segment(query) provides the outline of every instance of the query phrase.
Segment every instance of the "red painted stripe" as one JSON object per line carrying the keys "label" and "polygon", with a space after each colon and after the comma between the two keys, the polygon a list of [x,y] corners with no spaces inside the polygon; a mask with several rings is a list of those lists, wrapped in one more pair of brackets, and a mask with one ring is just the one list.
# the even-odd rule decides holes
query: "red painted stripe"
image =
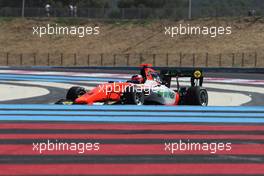
{"label": "red painted stripe", "polygon": [[98,129],[117,130],[167,130],[165,131],[171,130],[190,131],[188,130],[197,131],[205,130],[214,131],[264,131],[264,126],[250,125],[202,125],[180,124],[96,124],[84,124],[82,123],[76,124],[54,123],[1,123],[0,125],[0,129],[67,129],[94,130]]}
{"label": "red painted stripe", "polygon": [[119,175],[158,174],[162,175],[169,174],[237,174],[241,175],[250,174],[264,174],[264,164],[233,164],[229,163],[221,164],[182,164],[176,163],[178,164],[42,164],[44,165],[36,164],[32,165],[26,164],[4,164],[0,165],[1,175],[33,175],[31,174],[47,175],[51,174],[55,175],[72,174],[105,175]]}
{"label": "red painted stripe", "polygon": [[199,135],[193,134],[72,134],[68,133],[70,134],[3,134],[0,136],[0,140],[9,139],[62,139],[180,139],[184,140],[191,139],[222,139],[243,140],[264,140],[264,135],[241,135],[237,134],[233,135],[225,134],[218,135],[202,134],[204,135],[197,134]]}
{"label": "red painted stripe", "polygon": [[[165,151],[165,145],[163,144],[106,144],[100,144],[100,151],[86,151],[85,153],[81,154],[76,151],[55,151],[57,150],[51,151],[43,151],[42,154],[45,155],[79,155],[77,154],[84,155],[193,155],[211,155],[210,151],[183,151],[175,150],[173,154],[168,150]],[[218,151],[214,154],[229,155],[264,155],[264,144],[232,144],[231,147],[232,147],[230,151]],[[33,151],[33,145],[22,145],[19,144],[15,145],[0,145],[0,155],[41,155],[39,151]]]}

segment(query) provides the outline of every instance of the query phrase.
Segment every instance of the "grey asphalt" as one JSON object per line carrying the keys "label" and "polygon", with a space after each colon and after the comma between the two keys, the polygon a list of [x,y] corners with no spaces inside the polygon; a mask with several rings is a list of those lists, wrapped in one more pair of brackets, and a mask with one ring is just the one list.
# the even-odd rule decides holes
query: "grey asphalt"
{"label": "grey asphalt", "polygon": [[[7,154],[0,157],[0,164],[5,164],[9,163],[14,164],[22,164],[26,163],[41,164],[61,163],[64,164],[73,163],[77,164],[94,163],[102,163],[106,164],[113,163],[158,163],[162,164],[171,163],[250,163],[257,163],[264,164],[264,155],[213,155],[209,156],[197,155],[175,155],[172,157],[168,155],[164,156],[143,156],[145,155],[137,156],[88,156],[90,157],[77,155],[67,156],[62,155],[40,156],[23,155],[21,156],[12,156]],[[110,134],[163,134],[161,130],[156,133],[155,130],[151,131],[146,131],[112,130],[108,131],[98,130],[73,130],[51,129],[47,130],[35,129],[13,129],[11,130],[7,129],[5,130],[0,130],[0,134],[53,134],[62,134],[66,133],[77,134],[91,134],[95,133]],[[47,89],[51,92],[48,95],[24,99],[0,102],[2,104],[45,104],[53,103],[59,99],[64,98],[67,91],[66,89],[56,88],[48,86],[41,86],[19,83],[7,83],[14,85],[32,87],[39,87]],[[237,131],[219,131],[215,132],[209,131],[198,131],[194,132],[188,131],[178,131],[176,129],[173,131],[166,131],[164,134],[185,134],[222,135],[232,134],[249,135],[258,135],[263,136],[263,132],[255,131],[249,131],[245,132]],[[242,79],[248,79],[263,80],[263,74],[252,74],[230,73],[205,73],[206,76],[211,77],[231,78]],[[159,144],[165,141],[161,139],[157,140],[151,140],[127,139],[123,140],[105,139],[103,140],[94,140],[96,142],[100,142],[106,144]],[[0,145],[9,144],[32,144],[32,142],[43,142],[43,140],[31,139],[6,139],[4,140],[0,140]],[[263,94],[257,93],[251,93],[252,101],[242,105],[257,106],[264,106],[264,91]],[[264,140],[259,140],[246,139],[242,140],[232,140],[232,144],[263,144]],[[248,92],[240,91],[228,91],[214,88],[216,89],[207,89],[210,91],[238,93],[248,95]],[[230,142],[230,140],[206,140],[196,139],[191,141],[204,142]],[[64,141],[71,142],[86,142],[86,140],[80,139],[64,139]],[[83,72],[98,72],[98,70],[80,70]],[[83,83],[79,85],[94,86],[96,84],[87,84]],[[119,72],[117,73],[132,73],[128,71]],[[264,86],[250,85],[253,87],[262,87]],[[0,82],[0,84],[4,84],[6,82]],[[211,174],[210,176],[217,175],[215,174]],[[235,85],[238,83],[230,83]],[[111,73],[115,73],[112,70]]]}

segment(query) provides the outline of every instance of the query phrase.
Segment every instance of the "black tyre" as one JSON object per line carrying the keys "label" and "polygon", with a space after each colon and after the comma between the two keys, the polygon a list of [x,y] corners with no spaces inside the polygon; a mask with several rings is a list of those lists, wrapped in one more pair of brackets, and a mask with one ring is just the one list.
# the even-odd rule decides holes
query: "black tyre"
{"label": "black tyre", "polygon": [[125,91],[122,97],[121,103],[123,104],[138,105],[143,105],[144,103],[144,93],[141,91],[137,91],[135,87],[128,87]]}
{"label": "black tyre", "polygon": [[77,98],[85,94],[86,92],[85,88],[81,87],[71,87],[68,91],[66,97],[67,100],[70,100],[74,102]]}
{"label": "black tyre", "polygon": [[73,105],[74,104],[71,100],[61,99],[58,101],[54,103],[57,105]]}
{"label": "black tyre", "polygon": [[185,103],[183,104],[192,105],[207,106],[208,104],[208,94],[206,90],[206,89],[199,87],[190,87],[187,91],[186,95],[185,96]]}

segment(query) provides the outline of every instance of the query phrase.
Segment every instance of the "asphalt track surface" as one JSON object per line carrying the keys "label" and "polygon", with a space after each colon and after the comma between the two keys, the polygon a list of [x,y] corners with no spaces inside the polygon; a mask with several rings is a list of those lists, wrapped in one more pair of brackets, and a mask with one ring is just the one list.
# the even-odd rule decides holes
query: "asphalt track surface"
{"label": "asphalt track surface", "polygon": [[[263,93],[253,91],[254,88],[263,88],[263,75],[242,75],[242,79],[249,79],[256,80],[250,86],[253,92],[232,90],[226,90],[219,88],[211,88],[212,91],[237,93],[252,97],[250,101],[239,107],[210,107],[206,108],[194,107],[184,107],[146,106],[139,107],[131,106],[68,106],[40,105],[51,103],[65,96],[67,84],[78,84],[86,86],[94,86],[96,81],[106,81],[110,78],[91,79],[87,77],[73,79],[68,76],[58,77],[33,75],[25,76],[18,74],[0,74],[1,84],[32,87],[39,87],[47,89],[50,93],[42,96],[23,99],[18,99],[7,101],[2,101],[0,107],[0,175],[122,175],[154,175],[158,176],[165,175],[206,175],[210,176],[249,175],[264,175],[264,103]],[[48,139],[50,142],[83,143],[100,143],[100,150],[81,153],[74,151],[45,151],[41,154],[33,148],[33,143],[47,143]],[[165,143],[179,143],[179,141],[187,143],[226,143],[231,143],[233,148],[229,151],[224,150],[213,153],[206,151],[193,151],[165,150]],[[241,79],[241,74],[227,74],[223,75],[219,74],[207,74],[211,77],[235,79]],[[244,86],[248,82],[222,82],[218,84]],[[46,82],[66,84],[64,88],[51,86]],[[41,85],[34,84],[42,81],[46,83]],[[255,105],[250,107],[244,105]],[[111,78],[116,80],[121,78]]]}
{"label": "asphalt track surface", "polygon": [[[0,103],[9,104],[15,104],[19,103],[28,104],[41,104],[54,103],[59,99],[64,98],[68,88],[72,85],[88,86],[90,90],[93,87],[99,84],[101,81],[106,82],[110,80],[115,81],[123,81],[127,79],[129,74],[138,72],[134,71],[118,71],[108,70],[108,73],[101,73],[100,74],[101,70],[80,70],[85,76],[80,77],[69,74],[72,73],[79,72],[74,69],[66,69],[71,73],[63,75],[56,75],[56,71],[53,69],[47,70],[49,69],[44,70],[52,73],[44,75],[39,74],[35,75],[33,73],[40,70],[32,70],[32,74],[29,70],[14,70],[14,72],[8,68],[8,73],[3,69],[0,74],[0,84],[4,84],[15,85],[25,87],[38,87],[47,89],[50,93],[46,96],[42,96],[29,98],[9,100],[1,100],[0,98]],[[264,82],[263,78],[263,74],[249,74],[221,73],[206,73],[205,77],[216,78],[224,78],[224,80],[219,82],[220,86],[216,87],[209,87],[208,90],[210,91],[230,93],[238,93],[250,97],[251,101],[246,102],[240,104],[246,106],[264,106],[264,96],[263,91],[254,92],[254,88],[263,88]],[[249,83],[240,80],[253,80],[258,84],[249,84],[252,88],[247,89],[234,90],[230,89],[226,90],[223,88],[221,88],[221,84],[223,85],[244,86]],[[63,88],[59,86],[51,86],[50,83],[51,82],[66,84]],[[98,74],[99,71],[99,76],[89,76],[89,73],[94,74]],[[39,85],[35,82],[45,82],[46,84]],[[225,102],[216,104],[221,106],[225,105]],[[111,74],[117,74],[117,77],[111,77]],[[125,74],[127,76],[121,78],[118,76]],[[210,102],[214,101],[211,96]]]}

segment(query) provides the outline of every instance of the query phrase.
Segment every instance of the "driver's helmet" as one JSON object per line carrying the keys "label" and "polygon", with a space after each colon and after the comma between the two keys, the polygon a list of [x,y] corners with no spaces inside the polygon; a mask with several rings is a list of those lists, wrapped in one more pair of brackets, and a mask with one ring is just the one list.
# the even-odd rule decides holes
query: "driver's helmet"
{"label": "driver's helmet", "polygon": [[144,77],[143,79],[142,75],[138,75],[137,73],[137,75],[133,75],[131,79],[133,82],[138,82],[136,83],[142,84],[144,81]]}

